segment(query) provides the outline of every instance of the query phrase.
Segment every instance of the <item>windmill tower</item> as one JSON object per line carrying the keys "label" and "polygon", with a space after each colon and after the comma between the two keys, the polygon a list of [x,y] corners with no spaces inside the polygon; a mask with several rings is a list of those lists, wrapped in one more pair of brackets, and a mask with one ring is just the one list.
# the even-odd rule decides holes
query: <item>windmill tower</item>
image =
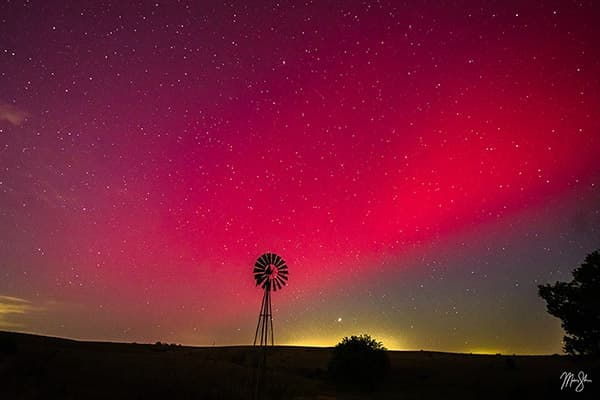
{"label": "windmill tower", "polygon": [[265,253],[258,258],[254,266],[253,273],[256,285],[263,289],[263,296],[254,341],[254,346],[259,345],[259,351],[263,356],[258,356],[256,369],[254,394],[253,399],[258,400],[262,398],[261,391],[265,391],[265,386],[267,382],[266,377],[267,350],[269,345],[274,346],[274,341],[273,324],[271,298],[271,291],[276,291],[281,289],[287,284],[288,278],[288,268],[284,260],[279,256],[273,253]]}
{"label": "windmill tower", "polygon": [[271,298],[271,291],[281,290],[287,284],[288,278],[288,268],[284,260],[279,256],[273,253],[265,253],[258,258],[254,266],[253,272],[256,285],[261,287],[264,291],[254,341],[254,346],[258,345],[263,346],[274,345],[274,340]]}

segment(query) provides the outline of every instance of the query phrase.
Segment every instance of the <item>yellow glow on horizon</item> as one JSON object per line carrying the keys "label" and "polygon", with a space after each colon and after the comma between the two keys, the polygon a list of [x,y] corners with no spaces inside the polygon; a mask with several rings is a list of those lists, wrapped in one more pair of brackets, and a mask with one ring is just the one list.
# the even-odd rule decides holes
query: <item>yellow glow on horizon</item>
{"label": "yellow glow on horizon", "polygon": [[481,355],[490,355],[501,354],[505,355],[508,354],[504,351],[498,349],[488,348],[477,348],[475,349],[468,349],[463,352],[468,353],[469,353]]}
{"label": "yellow glow on horizon", "polygon": [[305,339],[283,343],[280,345],[298,346],[309,347],[333,347],[337,343],[332,340],[329,340],[321,338],[305,338]]}
{"label": "yellow glow on horizon", "polygon": [[[350,333],[340,336],[335,335],[321,336],[303,337],[296,340],[291,340],[280,344],[284,345],[314,347],[333,347],[341,341],[345,335],[349,337],[353,335],[359,336],[361,333]],[[405,350],[396,337],[390,335],[380,334],[369,334],[376,340],[382,342],[383,346],[390,350]]]}

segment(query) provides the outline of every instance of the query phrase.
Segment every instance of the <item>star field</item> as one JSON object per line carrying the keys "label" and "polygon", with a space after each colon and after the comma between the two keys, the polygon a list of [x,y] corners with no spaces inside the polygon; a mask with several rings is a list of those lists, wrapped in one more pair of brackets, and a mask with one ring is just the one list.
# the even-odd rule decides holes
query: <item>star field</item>
{"label": "star field", "polygon": [[348,335],[369,332],[390,348],[477,352],[560,353],[562,332],[559,321],[546,314],[544,302],[536,296],[536,284],[570,279],[570,271],[600,245],[600,164],[596,161],[600,137],[600,50],[597,45],[599,8],[594,2],[468,2],[457,4],[378,2],[64,2],[57,4],[28,1],[0,4],[0,329],[100,340],[170,342],[204,345],[248,344],[252,340],[262,295],[252,279],[252,267],[257,256],[269,250],[284,256],[290,270],[289,286],[273,295],[275,339],[278,344],[331,345]]}

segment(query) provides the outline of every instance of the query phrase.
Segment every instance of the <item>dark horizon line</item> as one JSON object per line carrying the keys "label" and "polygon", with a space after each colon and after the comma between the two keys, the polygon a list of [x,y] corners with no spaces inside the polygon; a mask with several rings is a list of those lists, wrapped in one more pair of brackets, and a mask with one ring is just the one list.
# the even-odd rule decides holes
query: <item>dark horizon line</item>
{"label": "dark horizon line", "polygon": [[[33,332],[23,331],[18,331],[0,330],[0,334],[29,336],[33,337],[86,344],[110,344],[131,345],[154,346],[160,343],[161,345],[185,348],[207,349],[214,348],[248,348],[259,347],[252,344],[212,345],[195,345],[163,342],[158,339],[155,343],[145,342],[134,342],[116,341],[104,339],[86,339],[47,335]],[[531,357],[554,357],[558,356],[573,357],[565,353],[522,354],[518,353],[481,353],[448,351],[438,350],[414,349],[406,349],[400,350],[388,349],[385,351],[397,353],[432,353],[454,355],[477,356],[508,356]],[[336,346],[322,346],[314,345],[310,346],[302,345],[285,344],[283,345],[275,345],[267,347],[282,348],[326,349],[332,349]]]}

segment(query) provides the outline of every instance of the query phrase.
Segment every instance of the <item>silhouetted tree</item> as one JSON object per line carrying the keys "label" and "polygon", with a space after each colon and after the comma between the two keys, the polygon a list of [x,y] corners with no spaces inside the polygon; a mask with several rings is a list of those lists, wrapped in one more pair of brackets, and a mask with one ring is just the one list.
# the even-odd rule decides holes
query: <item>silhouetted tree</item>
{"label": "silhouetted tree", "polygon": [[574,279],[570,282],[557,282],[553,285],[538,285],[538,294],[546,301],[548,313],[562,320],[562,326],[565,331],[564,342],[564,350],[568,353],[574,355],[600,355],[600,254],[598,250],[587,255],[584,262],[572,272]]}
{"label": "silhouetted tree", "polygon": [[385,377],[389,371],[390,367],[389,359],[385,348],[382,343],[377,341],[366,334],[358,336],[344,337],[341,342],[336,345],[333,351],[332,357],[328,366],[328,372],[331,379],[338,384],[342,384],[352,386],[356,386],[365,389],[371,389]]}

